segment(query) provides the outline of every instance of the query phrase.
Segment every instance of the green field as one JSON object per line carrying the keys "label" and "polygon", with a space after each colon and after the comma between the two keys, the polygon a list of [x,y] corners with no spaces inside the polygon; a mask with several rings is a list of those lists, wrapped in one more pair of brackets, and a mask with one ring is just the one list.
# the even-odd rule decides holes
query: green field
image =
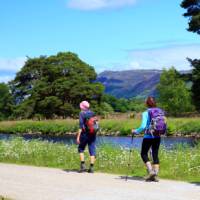
{"label": "green field", "polygon": [[[30,134],[57,135],[75,134],[78,129],[78,120],[66,119],[68,120],[57,120],[35,121],[31,120],[19,121],[4,121],[0,122],[0,133],[4,133],[21,134],[26,133]],[[100,124],[101,130],[99,134],[104,135],[129,135],[132,128],[137,128],[140,124],[140,119],[127,119],[121,118],[123,119],[104,119],[100,120]],[[168,118],[168,135],[180,135],[184,136],[187,135],[191,135],[200,136],[200,118]]]}
{"label": "green field", "polygon": [[[59,168],[67,170],[75,170],[79,169],[79,158],[76,145],[66,145],[58,143],[54,144],[46,141],[40,141],[36,140],[26,141],[20,138],[9,141],[0,141],[0,162],[21,164]],[[172,150],[166,150],[163,148],[161,148],[160,153],[160,160],[161,164],[160,177],[162,178],[195,182],[200,182],[200,143],[192,148],[188,146],[178,146]],[[132,176],[144,176],[146,172],[145,168],[141,159],[139,150],[134,149],[131,154],[131,159],[130,168],[128,168],[129,149],[128,149],[106,145],[97,148],[97,160],[95,166],[95,170],[101,172],[112,173],[124,175],[128,172]],[[88,160],[85,161],[89,164]]]}

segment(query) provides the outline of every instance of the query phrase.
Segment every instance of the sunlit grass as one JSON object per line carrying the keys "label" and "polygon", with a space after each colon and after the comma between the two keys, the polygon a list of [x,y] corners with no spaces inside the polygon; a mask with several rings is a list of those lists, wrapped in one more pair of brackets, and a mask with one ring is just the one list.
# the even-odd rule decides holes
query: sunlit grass
{"label": "sunlit grass", "polygon": [[68,119],[66,120],[53,120],[35,121],[31,120],[15,121],[6,121],[0,122],[0,132],[5,133],[14,133],[14,134],[18,133],[18,134],[22,133],[37,134],[41,134],[45,135],[49,134],[56,135],[62,135],[68,133],[73,133],[77,131],[78,127],[78,120]]}
{"label": "sunlit grass", "polygon": [[[57,143],[52,143],[45,141],[32,140],[30,141],[25,141],[21,138],[17,138],[9,141],[0,141],[0,162],[22,164],[38,166],[42,166],[60,168],[70,170],[79,169],[79,158],[76,145],[68,145]],[[200,182],[200,143],[194,147],[184,146],[178,146],[174,149],[168,150],[161,148],[160,153],[160,160],[161,164],[160,177],[170,179],[181,180],[195,182]],[[101,146],[97,148],[97,160],[95,166],[95,171],[126,175],[127,174],[134,176],[144,176],[146,172],[145,168],[141,159],[139,150],[135,149],[131,152],[131,157],[130,168],[128,167],[128,163],[130,150],[126,148],[111,146],[106,144]],[[86,160],[87,164],[89,164],[89,160]],[[88,159],[88,156],[85,157]]]}
{"label": "sunlit grass", "polygon": [[[0,122],[0,133],[9,133],[18,134],[29,133],[27,134],[57,135],[75,134],[78,129],[78,120],[69,119],[65,120],[53,120],[35,121],[31,120],[17,121],[6,121]],[[139,119],[130,119],[104,119],[100,120],[100,130],[99,134],[104,135],[130,135],[131,129],[139,127],[141,120]],[[168,118],[168,135],[200,135],[200,118]]]}
{"label": "sunlit grass", "polygon": [[10,198],[4,197],[0,195],[0,200],[12,200]]}

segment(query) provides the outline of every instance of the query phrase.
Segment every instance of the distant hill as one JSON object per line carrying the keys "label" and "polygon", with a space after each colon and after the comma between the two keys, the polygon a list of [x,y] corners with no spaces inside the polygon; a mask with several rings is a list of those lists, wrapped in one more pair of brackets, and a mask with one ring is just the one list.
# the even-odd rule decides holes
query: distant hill
{"label": "distant hill", "polygon": [[[156,95],[156,87],[160,80],[160,76],[162,72],[162,70],[128,70],[126,71],[105,71],[99,74],[97,78],[97,81],[102,83],[105,87],[105,92],[114,96],[118,98],[125,97],[123,98],[139,97],[143,98],[149,95]],[[189,71],[182,71],[181,74],[189,73]]]}

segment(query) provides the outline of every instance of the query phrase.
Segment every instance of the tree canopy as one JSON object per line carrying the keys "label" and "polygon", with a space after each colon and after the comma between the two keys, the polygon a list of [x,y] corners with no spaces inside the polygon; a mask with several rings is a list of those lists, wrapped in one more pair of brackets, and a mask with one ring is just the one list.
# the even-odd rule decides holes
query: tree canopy
{"label": "tree canopy", "polygon": [[174,115],[178,115],[185,112],[192,111],[193,107],[191,103],[191,96],[189,91],[186,86],[186,83],[180,78],[180,74],[174,69],[176,68],[172,68],[168,70],[164,70],[162,74],[161,75],[160,82],[157,87],[159,95],[159,101],[161,105],[169,114]]}
{"label": "tree canopy", "polygon": [[9,88],[6,84],[2,83],[0,83],[0,118],[1,120],[4,119],[8,118],[12,113],[14,104],[12,96],[9,90]]}
{"label": "tree canopy", "polygon": [[[182,7],[188,10],[187,11],[184,15],[185,17],[189,17],[189,26],[188,31],[197,32],[195,33],[200,34],[200,0],[183,0],[181,7]],[[192,88],[192,98],[197,110],[200,111],[200,70],[200,59],[195,59],[193,60],[189,58],[188,59],[193,68],[192,73],[192,83],[193,81]]]}
{"label": "tree canopy", "polygon": [[46,118],[52,118],[55,116],[62,116],[60,117],[72,116],[78,112],[80,100],[88,100],[92,102],[96,105],[99,103],[104,89],[103,85],[95,82],[96,78],[96,74],[94,68],[82,61],[76,54],[69,52],[61,52],[56,55],[50,56],[41,56],[38,58],[28,58],[24,66],[16,75],[15,79],[9,83],[13,95],[15,100],[16,106],[14,113],[15,117],[30,118],[41,115]]}
{"label": "tree canopy", "polygon": [[192,98],[195,106],[198,111],[200,111],[200,60],[198,59],[193,59],[195,60],[189,59],[188,59],[192,66],[193,66],[192,75],[192,83],[193,81],[192,88]]}
{"label": "tree canopy", "polygon": [[195,32],[198,34],[200,34],[200,0],[183,0],[181,4],[181,7],[187,10],[184,14],[184,16],[189,18],[189,26],[188,31]]}

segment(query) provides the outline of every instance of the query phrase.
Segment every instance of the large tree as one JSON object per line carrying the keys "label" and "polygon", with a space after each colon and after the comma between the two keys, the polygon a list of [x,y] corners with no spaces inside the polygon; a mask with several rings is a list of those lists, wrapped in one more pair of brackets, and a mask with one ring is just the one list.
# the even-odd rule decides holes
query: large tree
{"label": "large tree", "polygon": [[192,83],[193,81],[192,90],[192,98],[195,106],[198,111],[200,111],[200,60],[198,59],[193,59],[195,60],[189,59],[188,59],[192,66],[193,66],[192,75]]}
{"label": "large tree", "polygon": [[168,70],[164,70],[160,78],[160,82],[157,87],[159,95],[159,101],[161,105],[169,114],[177,116],[178,115],[185,112],[192,111],[193,107],[191,103],[191,96],[189,91],[186,86],[186,83],[180,78],[180,74],[174,69],[176,68],[172,68]]}
{"label": "large tree", "polygon": [[[184,0],[181,5],[183,8],[187,9],[186,13],[184,13],[185,18],[186,17],[189,17],[189,26],[188,31],[190,31],[200,34],[200,0]],[[193,59],[188,59],[191,64],[193,68],[192,73],[192,79],[193,83],[192,88],[192,98],[197,110],[200,111],[200,59],[196,59],[192,60]]]}
{"label": "large tree", "polygon": [[9,87],[4,83],[0,83],[0,119],[6,119],[12,114],[13,106],[14,105],[12,96],[9,90]]}
{"label": "large tree", "polygon": [[82,61],[76,54],[69,52],[61,52],[54,56],[42,56],[38,58],[28,58],[28,59],[23,67],[17,74],[14,80],[9,83],[16,103],[15,115],[24,118],[29,118],[40,115],[48,118],[52,118],[55,116],[63,116],[61,117],[71,116],[77,113],[80,101],[85,100],[92,101],[95,105],[100,103],[101,98],[104,88],[100,83],[95,83],[96,75],[94,68]]}
{"label": "large tree", "polygon": [[196,32],[196,33],[200,34],[200,0],[183,0],[181,6],[182,7],[187,10],[184,14],[184,16],[189,18],[189,26],[188,31]]}

